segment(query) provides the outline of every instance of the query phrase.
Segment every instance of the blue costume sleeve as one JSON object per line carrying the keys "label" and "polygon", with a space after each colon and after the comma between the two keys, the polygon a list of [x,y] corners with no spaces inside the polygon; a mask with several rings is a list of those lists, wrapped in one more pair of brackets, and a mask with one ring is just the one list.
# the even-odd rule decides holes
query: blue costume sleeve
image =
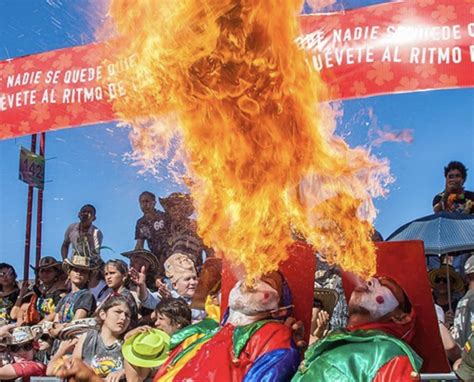
{"label": "blue costume sleeve", "polygon": [[291,347],[287,349],[279,349],[271,351],[259,357],[244,377],[243,382],[288,382],[296,372],[300,362],[300,354],[295,348]]}

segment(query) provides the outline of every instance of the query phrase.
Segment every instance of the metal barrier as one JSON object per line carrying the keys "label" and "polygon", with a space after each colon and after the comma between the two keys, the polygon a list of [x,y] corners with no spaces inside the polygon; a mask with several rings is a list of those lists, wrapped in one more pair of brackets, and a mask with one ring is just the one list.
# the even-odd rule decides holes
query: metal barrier
{"label": "metal barrier", "polygon": [[420,378],[422,381],[439,380],[450,380],[459,381],[458,377],[456,376],[454,372],[450,372],[452,373],[424,373],[420,374]]}

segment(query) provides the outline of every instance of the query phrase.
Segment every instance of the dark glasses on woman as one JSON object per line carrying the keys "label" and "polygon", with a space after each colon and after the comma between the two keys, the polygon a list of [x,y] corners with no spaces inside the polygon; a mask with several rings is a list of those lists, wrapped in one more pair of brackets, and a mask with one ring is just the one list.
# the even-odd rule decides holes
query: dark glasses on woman
{"label": "dark glasses on woman", "polygon": [[[447,278],[445,277],[437,277],[436,276],[435,281],[436,284],[443,283],[447,284]],[[454,283],[454,279],[450,278],[449,279],[450,283],[452,284]]]}

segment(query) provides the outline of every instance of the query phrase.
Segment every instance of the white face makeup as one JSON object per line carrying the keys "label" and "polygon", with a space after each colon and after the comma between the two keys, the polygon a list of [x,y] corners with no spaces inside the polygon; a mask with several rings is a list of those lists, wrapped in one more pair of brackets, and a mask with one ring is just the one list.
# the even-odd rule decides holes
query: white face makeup
{"label": "white face makeup", "polygon": [[376,320],[391,312],[399,305],[398,301],[390,290],[390,289],[380,284],[379,280],[375,278],[371,278],[363,287],[359,287],[354,290],[349,301],[349,307],[359,307],[363,308],[369,312],[371,317]]}
{"label": "white face makeup", "polygon": [[229,299],[229,305],[230,309],[246,315],[255,315],[261,312],[266,312],[272,310],[277,309],[279,305],[279,296],[277,291],[261,280],[256,280],[254,284],[250,287],[246,286],[243,281],[239,281],[230,292]]}

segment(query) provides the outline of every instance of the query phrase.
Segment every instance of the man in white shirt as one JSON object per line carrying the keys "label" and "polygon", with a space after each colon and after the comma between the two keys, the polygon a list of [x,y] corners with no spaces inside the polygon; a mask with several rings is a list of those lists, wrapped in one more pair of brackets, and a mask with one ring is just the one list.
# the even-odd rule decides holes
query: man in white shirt
{"label": "man in white shirt", "polygon": [[70,244],[72,244],[73,251],[83,256],[91,257],[100,255],[100,249],[103,239],[103,233],[91,223],[96,220],[96,211],[95,207],[89,204],[85,204],[80,210],[78,214],[80,221],[72,224],[67,228],[61,249],[61,253],[63,260],[67,258]]}

